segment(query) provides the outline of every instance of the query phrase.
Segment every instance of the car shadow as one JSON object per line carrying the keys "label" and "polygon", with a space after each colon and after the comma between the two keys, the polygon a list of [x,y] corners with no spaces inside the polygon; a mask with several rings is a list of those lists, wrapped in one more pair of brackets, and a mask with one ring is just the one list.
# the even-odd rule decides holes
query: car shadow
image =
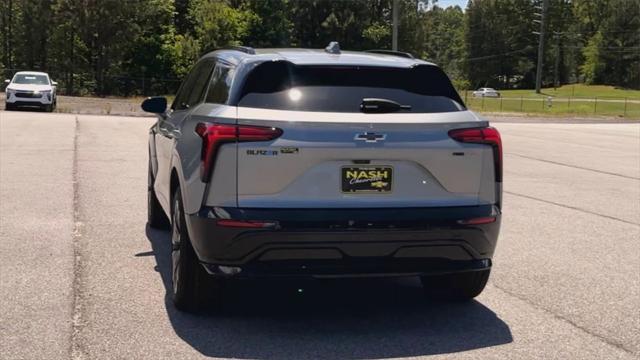
{"label": "car shadow", "polygon": [[2,110],[4,111],[19,112],[47,112],[44,108],[36,106],[19,106],[21,107],[14,108],[10,110],[6,110],[3,106]]}
{"label": "car shadow", "polygon": [[173,327],[179,337],[205,356],[229,358],[267,358],[290,359],[348,358],[353,359],[403,357],[457,352],[505,344],[513,341],[510,329],[496,314],[479,302],[457,303],[439,303],[426,301],[418,280],[412,278],[394,279],[390,278],[323,280],[248,280],[231,282],[225,289],[225,301],[219,310],[206,310],[196,316],[175,310],[170,298],[171,282],[170,233],[147,228],[147,234],[157,263],[156,267],[167,291],[164,300],[167,313]]}

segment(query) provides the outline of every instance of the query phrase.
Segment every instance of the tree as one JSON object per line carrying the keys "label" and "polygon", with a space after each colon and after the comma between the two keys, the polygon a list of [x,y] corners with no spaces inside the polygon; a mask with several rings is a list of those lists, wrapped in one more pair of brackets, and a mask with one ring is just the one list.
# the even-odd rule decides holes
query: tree
{"label": "tree", "polygon": [[89,62],[86,56],[88,50],[85,43],[81,37],[82,2],[78,0],[58,0],[52,7],[52,22],[54,25],[50,34],[49,33],[51,48],[49,54],[49,58],[50,66],[53,72],[52,76],[57,76],[60,83],[60,89],[69,94],[81,94],[92,91],[84,87],[85,82],[89,81]]}
{"label": "tree", "polygon": [[264,0],[260,1],[247,1],[242,6],[251,11],[255,16],[250,17],[250,22],[248,32],[243,40],[245,44],[255,47],[285,47],[290,46],[292,33],[293,24],[289,18],[290,13],[289,8],[292,5],[290,0]]}
{"label": "tree", "polygon": [[[0,65],[8,78],[17,69],[40,69],[48,71],[59,82],[61,91],[74,94],[106,94],[170,93],[203,53],[218,48],[241,44],[257,47],[300,47],[323,48],[331,41],[339,41],[343,50],[389,49],[391,45],[391,28],[392,0],[130,0],[123,6],[122,0],[2,0],[0,5]],[[533,15],[542,0],[469,0],[466,11],[456,7],[440,7],[436,1],[429,11],[418,13],[415,0],[398,0],[400,8],[399,49],[440,65],[459,86],[533,87],[538,38],[533,32],[539,30]],[[640,3],[636,0],[549,0],[548,23],[542,83],[577,81],[583,77],[589,82],[640,88]]]}
{"label": "tree", "polygon": [[[0,3],[0,27],[2,35],[2,53],[0,56],[2,63],[8,68],[13,68],[13,61],[15,54],[13,46],[13,37],[14,33],[13,29],[16,15],[19,15],[19,8],[15,4],[14,0],[7,0]],[[9,71],[5,71],[5,76],[9,76]]]}
{"label": "tree", "polygon": [[640,3],[636,0],[611,0],[609,8],[609,16],[601,22],[601,34],[599,59],[601,72],[600,76],[603,83],[608,84],[634,88],[640,88]]}
{"label": "tree", "polygon": [[20,35],[20,41],[16,41],[14,45],[16,53],[15,62],[15,67],[19,68],[47,70],[48,36],[46,29],[43,25],[51,22],[51,17],[52,13],[51,8],[52,2],[48,0],[23,0],[19,3],[21,16],[16,17],[14,32]]}
{"label": "tree", "polygon": [[200,0],[191,2],[192,7],[189,10],[194,26],[193,30],[194,38],[197,40],[201,50],[208,51],[228,46],[241,45],[241,39],[245,38],[249,33],[249,25],[256,20],[256,15],[248,9],[238,8],[234,8],[224,1],[214,1]]}
{"label": "tree", "polygon": [[535,47],[537,38],[533,35],[534,29],[531,15],[534,11],[533,2],[526,0],[470,0],[467,7],[465,37],[467,56],[465,64],[467,76],[473,88],[482,86],[511,87],[514,81],[520,86],[532,86],[535,69],[534,64],[536,53]]}
{"label": "tree", "polygon": [[[150,90],[155,93],[165,93],[176,90],[170,84],[159,82],[150,82],[149,78],[167,78],[172,70],[172,57],[166,46],[175,41],[175,28],[173,20],[174,10],[173,0],[145,0],[137,3],[134,15],[133,25],[131,29],[131,38],[128,45],[124,51],[120,72],[125,78],[117,78],[116,86],[123,87],[127,95],[132,92],[132,87],[142,88],[141,92],[145,94]],[[134,86],[128,83],[129,78],[134,80]]]}
{"label": "tree", "polygon": [[581,67],[581,70],[585,83],[589,84],[593,84],[597,83],[601,80],[603,68],[604,68],[601,59],[601,50],[603,39],[601,32],[597,32],[589,41],[587,46],[584,48],[583,53],[585,59],[584,63]]}

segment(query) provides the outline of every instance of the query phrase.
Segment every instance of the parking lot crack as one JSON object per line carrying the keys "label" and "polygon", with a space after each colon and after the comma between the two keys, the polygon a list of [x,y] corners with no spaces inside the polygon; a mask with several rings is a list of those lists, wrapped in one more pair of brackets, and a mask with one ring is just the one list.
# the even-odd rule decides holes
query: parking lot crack
{"label": "parking lot crack", "polygon": [[73,206],[72,210],[73,226],[72,238],[73,258],[72,305],[72,324],[70,344],[70,359],[84,359],[85,355],[79,340],[79,335],[84,324],[82,304],[83,292],[82,288],[83,280],[83,260],[82,255],[81,242],[83,231],[83,224],[80,219],[79,200],[78,152],[79,122],[77,115],[75,121],[73,145],[72,185],[73,187]]}
{"label": "parking lot crack", "polygon": [[640,224],[630,221],[615,217],[594,212],[580,208],[572,206],[551,201],[542,199],[527,195],[512,192],[508,191],[504,191],[504,193],[525,198],[542,202],[549,204],[566,208],[597,216],[633,225],[640,226]]}
{"label": "parking lot crack", "polygon": [[633,350],[627,348],[622,344],[612,340],[604,336],[594,332],[586,327],[582,326],[570,319],[554,312],[526,298],[493,283],[491,285],[502,292],[527,304],[535,309],[543,312],[562,322],[566,323],[579,330],[607,344],[633,356],[637,356]]}
{"label": "parking lot crack", "polygon": [[640,178],[638,177],[631,176],[600,170],[574,165],[559,162],[545,159],[537,158],[515,153],[508,152],[504,154],[506,155],[515,156],[526,159],[537,161],[544,162],[560,166],[573,168],[577,169],[582,170],[613,176],[620,177],[633,180],[640,180]]}

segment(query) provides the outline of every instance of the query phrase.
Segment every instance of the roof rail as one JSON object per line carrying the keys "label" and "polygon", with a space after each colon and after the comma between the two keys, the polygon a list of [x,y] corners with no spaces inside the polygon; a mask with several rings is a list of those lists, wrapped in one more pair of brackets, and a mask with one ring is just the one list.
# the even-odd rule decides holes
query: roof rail
{"label": "roof rail", "polygon": [[327,47],[325,47],[324,51],[331,54],[341,54],[340,46],[338,42],[336,41],[331,41]]}
{"label": "roof rail", "polygon": [[251,55],[255,55],[256,53],[254,48],[246,46],[232,46],[228,48],[234,50],[235,50],[246,53]]}
{"label": "roof rail", "polygon": [[375,49],[371,50],[366,50],[363,52],[381,54],[396,56],[412,59],[414,59],[414,57],[411,53],[405,52],[396,51],[390,50]]}

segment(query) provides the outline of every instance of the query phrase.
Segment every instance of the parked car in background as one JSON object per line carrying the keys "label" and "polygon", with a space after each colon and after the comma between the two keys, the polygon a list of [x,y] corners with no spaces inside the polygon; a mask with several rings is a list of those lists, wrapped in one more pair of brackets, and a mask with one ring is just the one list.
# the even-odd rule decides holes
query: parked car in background
{"label": "parked car in background", "polygon": [[13,110],[20,106],[37,106],[49,112],[53,111],[57,104],[57,100],[56,89],[57,83],[51,80],[48,74],[43,72],[34,72],[27,71],[16,73],[11,80],[4,80],[7,84],[6,91],[5,110]]}
{"label": "parked car in background", "polygon": [[479,88],[479,89],[473,92],[473,96],[476,97],[501,97],[500,93],[496,90],[492,88]]}
{"label": "parked car in background", "polygon": [[186,78],[168,110],[166,97],[145,99],[141,108],[159,116],[149,133],[148,202],[148,225],[156,228],[171,227],[172,299],[179,310],[195,310],[204,294],[222,296],[221,279],[273,276],[302,276],[326,278],[372,276],[419,276],[430,294],[458,300],[472,299],[483,291],[489,275],[500,226],[502,189],[502,150],[499,132],[466,108],[446,74],[436,65],[401,54],[340,51],[334,42],[325,50],[240,48],[211,52],[200,59]]}

